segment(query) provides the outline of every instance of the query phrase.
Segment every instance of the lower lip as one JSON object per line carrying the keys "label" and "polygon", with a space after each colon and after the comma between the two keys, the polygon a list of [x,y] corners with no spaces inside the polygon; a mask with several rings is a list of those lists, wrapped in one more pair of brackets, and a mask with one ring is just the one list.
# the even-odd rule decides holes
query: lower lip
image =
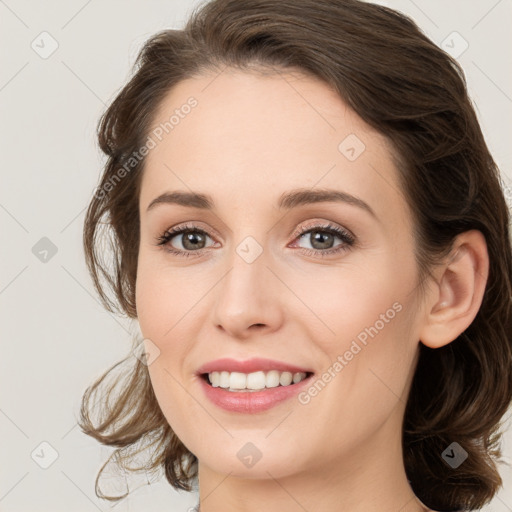
{"label": "lower lip", "polygon": [[259,391],[246,391],[232,392],[220,387],[214,387],[207,383],[203,377],[200,377],[201,385],[208,399],[222,409],[232,412],[248,413],[250,414],[265,411],[297,395],[305,386],[309,385],[312,375],[311,375],[299,383],[287,386],[280,386]]}

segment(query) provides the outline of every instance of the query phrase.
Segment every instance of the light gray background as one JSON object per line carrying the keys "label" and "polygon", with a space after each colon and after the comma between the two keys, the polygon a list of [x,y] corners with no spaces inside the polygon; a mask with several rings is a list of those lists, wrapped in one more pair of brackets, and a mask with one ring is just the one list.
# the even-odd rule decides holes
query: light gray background
{"label": "light gray background", "polygon": [[[98,179],[104,159],[96,146],[95,129],[100,114],[126,81],[140,46],[152,33],[165,28],[180,28],[196,2],[169,0],[132,1],[106,0],[44,1],[0,0],[0,123],[1,157],[0,221],[2,237],[0,275],[0,321],[2,338],[0,416],[1,447],[0,452],[0,511],[107,511],[112,505],[95,497],[93,486],[97,471],[111,450],[82,434],[75,421],[83,391],[102,371],[128,353],[135,326],[104,311],[97,300],[84,263],[81,241],[84,213]],[[409,14],[436,43],[460,53],[466,40],[469,46],[458,58],[464,68],[488,144],[509,185],[511,180],[512,58],[511,16],[512,0],[449,1],[437,0],[393,0],[379,2]],[[164,479],[154,485],[141,487],[115,507],[115,511],[139,511],[185,510],[197,501],[196,494],[177,494]],[[506,485],[486,511],[512,511],[512,470],[504,466],[501,471]],[[40,33],[46,31],[59,43],[56,51],[45,60],[30,47],[34,40],[42,48]],[[57,253],[43,263],[31,250],[45,236],[57,247]],[[30,455],[42,462],[52,454],[41,442],[48,442],[59,454],[49,469],[42,469]],[[512,461],[512,430],[508,430],[504,444],[506,460]]]}

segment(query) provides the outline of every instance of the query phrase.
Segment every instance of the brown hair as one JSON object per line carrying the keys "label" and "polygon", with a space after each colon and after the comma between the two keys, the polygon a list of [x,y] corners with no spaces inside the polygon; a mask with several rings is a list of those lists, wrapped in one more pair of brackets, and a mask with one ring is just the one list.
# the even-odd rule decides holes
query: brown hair
{"label": "brown hair", "polygon": [[[98,190],[91,201],[85,219],[83,240],[87,265],[105,308],[136,318],[135,290],[139,232],[139,190],[145,159],[134,161],[132,156],[145,144],[154,115],[164,97],[177,82],[208,70],[220,72],[227,66],[244,70],[297,70],[326,82],[367,123],[389,138],[396,153],[402,191],[414,215],[417,265],[423,278],[449,250],[457,234],[475,228],[485,235],[490,261],[490,271],[482,305],[474,321],[456,340],[437,350],[420,344],[420,355],[406,409],[403,427],[404,463],[412,488],[421,501],[434,510],[478,509],[491,500],[502,484],[496,465],[500,455],[501,421],[512,399],[512,253],[509,228],[510,216],[502,189],[500,174],[487,147],[468,94],[463,72],[457,62],[432,43],[408,17],[388,8],[356,0],[214,0],[194,10],[184,30],[163,30],[149,39],[139,53],[134,75],[103,114],[98,127],[99,146],[108,157]],[[83,394],[80,423],[83,431],[105,444],[118,447],[116,454],[128,459],[127,450],[143,441],[154,449],[145,469],[164,468],[167,480],[177,489],[190,490],[197,475],[197,458],[177,439],[158,406],[145,364],[128,355],[129,369],[109,384],[110,369]],[[454,471],[440,456],[453,441],[458,443],[470,454],[467,460]],[[96,425],[91,420],[89,411],[99,413]],[[114,292],[115,300],[108,298],[104,285]],[[107,242],[110,254],[107,258],[101,242]],[[97,403],[93,406],[93,397],[105,388]]]}

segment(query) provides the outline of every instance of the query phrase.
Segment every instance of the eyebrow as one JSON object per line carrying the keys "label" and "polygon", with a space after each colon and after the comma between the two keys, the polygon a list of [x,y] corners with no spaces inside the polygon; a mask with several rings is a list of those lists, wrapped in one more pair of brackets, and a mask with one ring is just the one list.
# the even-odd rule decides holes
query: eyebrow
{"label": "eyebrow", "polygon": [[[288,210],[301,206],[306,205],[323,202],[340,202],[349,204],[360,208],[366,211],[375,218],[378,218],[372,208],[364,201],[357,197],[342,191],[330,189],[295,189],[282,194],[277,203],[278,208]],[[212,197],[206,194],[194,192],[178,191],[164,193],[153,200],[148,206],[147,211],[151,210],[160,204],[174,204],[194,208],[209,210],[213,210],[215,204]]]}

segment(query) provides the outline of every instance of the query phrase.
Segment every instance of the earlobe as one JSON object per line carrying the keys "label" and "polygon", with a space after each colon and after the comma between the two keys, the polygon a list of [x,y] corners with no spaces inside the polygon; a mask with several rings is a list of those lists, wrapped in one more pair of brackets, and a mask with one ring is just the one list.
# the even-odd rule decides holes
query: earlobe
{"label": "earlobe", "polygon": [[432,299],[426,303],[425,318],[420,334],[420,339],[423,344],[431,348],[438,348],[447,344],[456,339],[472,322],[477,314],[482,302],[488,277],[489,263],[486,241],[482,233],[476,229],[460,234],[456,239],[452,250],[445,263],[436,270],[439,278],[435,284],[435,289],[431,295]]}

